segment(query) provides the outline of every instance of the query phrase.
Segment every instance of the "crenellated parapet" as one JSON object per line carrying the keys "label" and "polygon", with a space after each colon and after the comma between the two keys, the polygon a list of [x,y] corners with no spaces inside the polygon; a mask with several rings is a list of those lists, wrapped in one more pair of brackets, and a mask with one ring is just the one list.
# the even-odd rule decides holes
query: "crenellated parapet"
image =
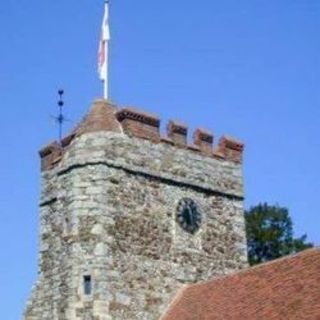
{"label": "crenellated parapet", "polygon": [[180,123],[176,121],[171,121],[168,123],[167,130],[167,135],[170,140],[176,145],[182,146],[182,147],[187,145],[188,144],[187,140],[188,132],[188,126],[184,124]]}
{"label": "crenellated parapet", "polygon": [[236,163],[241,163],[244,146],[242,142],[228,136],[223,136],[215,147],[214,142],[214,136],[210,131],[201,128],[194,130],[192,142],[188,142],[188,126],[178,121],[169,121],[167,128],[167,134],[163,137],[160,132],[160,126],[161,122],[160,118],[152,114],[131,108],[126,108],[120,109],[104,100],[96,100],[89,112],[71,134],[65,137],[60,143],[54,142],[40,150],[41,166],[43,171],[52,169],[61,159],[64,153],[75,138],[88,132],[108,131],[115,132],[139,139],[148,140],[156,144],[169,144],[179,149],[186,149],[191,152],[195,152],[206,157],[210,157],[222,160],[232,161]]}
{"label": "crenellated parapet", "polygon": [[57,142],[56,141],[51,143],[39,151],[39,154],[41,158],[41,167],[42,171],[49,170],[53,168],[57,163],[59,163],[62,157],[63,152],[64,148]]}
{"label": "crenellated parapet", "polygon": [[235,139],[231,137],[225,136],[223,136],[220,140],[217,151],[221,154],[222,154],[225,159],[230,160],[237,162],[242,162],[242,156],[244,148],[244,144],[238,140]]}
{"label": "crenellated parapet", "polygon": [[160,138],[160,119],[154,115],[144,112],[139,111],[131,108],[124,108],[116,113],[117,118],[122,127],[123,131],[128,135],[133,136],[139,138],[150,140],[155,142],[159,142]]}

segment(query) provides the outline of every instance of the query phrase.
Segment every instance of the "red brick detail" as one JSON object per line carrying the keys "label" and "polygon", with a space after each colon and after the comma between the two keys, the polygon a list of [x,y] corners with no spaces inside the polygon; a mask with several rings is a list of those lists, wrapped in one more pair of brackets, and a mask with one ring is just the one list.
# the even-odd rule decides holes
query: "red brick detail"
{"label": "red brick detail", "polygon": [[181,290],[173,301],[168,311],[160,320],[193,320],[197,319],[218,320],[226,319],[231,320],[247,319],[276,320],[280,319],[301,320],[320,320],[320,248],[307,250],[297,255],[287,257],[254,267],[229,276],[198,284],[189,286]]}
{"label": "red brick detail", "polygon": [[198,146],[194,145],[189,145],[188,144],[187,149],[195,152],[201,152],[201,150]]}
{"label": "red brick detail", "polygon": [[176,121],[171,121],[168,123],[167,130],[167,134],[170,140],[171,139],[175,144],[180,145],[185,145],[187,144],[187,140],[188,128],[185,124],[180,123]]}
{"label": "red brick detail", "polygon": [[214,158],[220,159],[224,159],[224,160],[226,159],[224,153],[222,153],[222,152],[217,149],[219,148],[215,149],[214,149],[212,154]]}
{"label": "red brick detail", "polygon": [[219,143],[217,153],[221,155],[226,159],[241,163],[242,161],[242,157],[244,148],[244,144],[241,142],[233,138],[225,136],[224,136],[220,139]]}
{"label": "red brick detail", "polygon": [[194,133],[194,144],[199,147],[201,151],[209,155],[212,155],[213,149],[213,145],[214,137],[212,133],[204,129],[197,129]]}
{"label": "red brick detail", "polygon": [[116,114],[117,110],[115,106],[111,104],[106,100],[96,100],[92,106],[88,114],[85,116],[83,120],[74,131],[75,135],[78,136],[84,133],[100,131],[108,131],[121,132],[121,128],[119,122],[117,121]]}
{"label": "red brick detail", "polygon": [[75,138],[76,134],[75,133],[71,133],[73,134],[70,134],[62,139],[61,144],[62,147],[64,148],[70,145],[74,138]]}
{"label": "red brick detail", "polygon": [[62,139],[60,146],[57,142],[55,142],[40,150],[41,164],[42,171],[49,170],[59,163],[66,148],[70,145],[74,138],[88,132],[104,131],[108,131],[121,132],[121,128],[120,124],[117,120],[116,115],[117,110],[115,106],[111,104],[106,100],[96,100],[93,104],[89,112],[71,134]]}
{"label": "red brick detail", "polygon": [[119,122],[120,122],[125,133],[139,138],[151,140],[156,142],[160,142],[160,119],[154,115],[129,108],[121,109],[117,114],[117,118]]}
{"label": "red brick detail", "polygon": [[174,144],[174,142],[170,139],[166,137],[161,137],[161,141],[160,139],[161,142],[166,144],[171,145],[173,146]]}
{"label": "red brick detail", "polygon": [[160,137],[160,119],[152,114],[129,108],[125,108],[117,112],[117,108],[106,100],[96,100],[93,104],[89,112],[71,134],[63,138],[60,145],[56,142],[49,145],[40,151],[42,170],[49,170],[59,163],[65,151],[76,137],[89,132],[104,131],[123,132],[128,135],[143,139],[149,140],[155,143],[163,143],[181,148],[207,156],[223,160],[227,159],[238,163],[242,163],[242,156],[244,145],[240,142],[234,139],[227,137],[223,137],[215,150],[212,149],[213,140],[213,135],[209,132],[203,129],[198,129],[194,134],[194,144],[188,144],[187,140],[188,128],[185,124],[180,123],[176,121],[170,121],[167,128],[168,133],[168,137]]}
{"label": "red brick detail", "polygon": [[61,159],[63,150],[60,145],[56,142],[53,142],[39,151],[39,154],[41,158],[41,170],[44,171],[52,169]]}

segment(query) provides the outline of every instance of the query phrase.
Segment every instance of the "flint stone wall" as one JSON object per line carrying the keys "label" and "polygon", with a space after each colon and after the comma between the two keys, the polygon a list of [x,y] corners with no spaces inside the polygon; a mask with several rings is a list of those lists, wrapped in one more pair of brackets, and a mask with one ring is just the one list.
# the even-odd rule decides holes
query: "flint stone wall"
{"label": "flint stone wall", "polygon": [[[211,158],[165,144],[158,144],[112,132],[87,133],[74,140],[58,166],[52,170],[43,173],[43,185],[40,206],[41,210],[39,261],[40,270],[38,281],[34,289],[25,314],[25,320],[97,320],[120,319],[159,319],[180,287],[184,284],[206,280],[238,270],[247,266],[243,210],[243,194],[241,164]],[[201,229],[194,235],[184,232],[176,222],[176,208],[179,200],[185,197],[192,198],[198,205],[203,220]],[[84,296],[83,278],[86,274],[92,276],[93,286],[92,296]]]}

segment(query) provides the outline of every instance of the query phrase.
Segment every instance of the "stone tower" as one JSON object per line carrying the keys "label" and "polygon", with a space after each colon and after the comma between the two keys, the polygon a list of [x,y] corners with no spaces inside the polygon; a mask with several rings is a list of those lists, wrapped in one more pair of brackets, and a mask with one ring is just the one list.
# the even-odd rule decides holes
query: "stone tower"
{"label": "stone tower", "polygon": [[213,148],[213,135],[204,129],[195,130],[193,143],[189,144],[187,139],[188,127],[172,120],[168,126],[167,137],[160,136],[160,120],[153,115],[128,108],[120,109],[101,99],[95,102],[87,115],[74,131],[60,143],[54,142],[40,151],[42,166],[42,187],[40,212],[39,278],[34,287],[24,315],[24,320],[64,320],[159,319],[170,303],[177,290],[185,284],[201,281],[236,271],[247,266],[246,245],[243,211],[242,153],[244,144],[224,136],[217,146]]}

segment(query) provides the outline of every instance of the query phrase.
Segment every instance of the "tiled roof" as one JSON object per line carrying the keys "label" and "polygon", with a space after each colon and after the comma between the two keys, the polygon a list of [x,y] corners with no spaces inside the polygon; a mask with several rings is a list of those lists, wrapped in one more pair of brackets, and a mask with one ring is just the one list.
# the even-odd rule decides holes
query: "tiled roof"
{"label": "tiled roof", "polygon": [[276,320],[298,320],[305,319],[320,320],[320,249],[311,249],[298,254],[254,267],[226,277],[199,284],[188,286],[181,290],[161,320],[256,320]]}
{"label": "tiled roof", "polygon": [[74,135],[80,135],[83,133],[101,131],[108,131],[121,132],[120,124],[116,118],[116,114],[117,110],[116,107],[105,100],[96,100],[88,113],[74,131]]}

